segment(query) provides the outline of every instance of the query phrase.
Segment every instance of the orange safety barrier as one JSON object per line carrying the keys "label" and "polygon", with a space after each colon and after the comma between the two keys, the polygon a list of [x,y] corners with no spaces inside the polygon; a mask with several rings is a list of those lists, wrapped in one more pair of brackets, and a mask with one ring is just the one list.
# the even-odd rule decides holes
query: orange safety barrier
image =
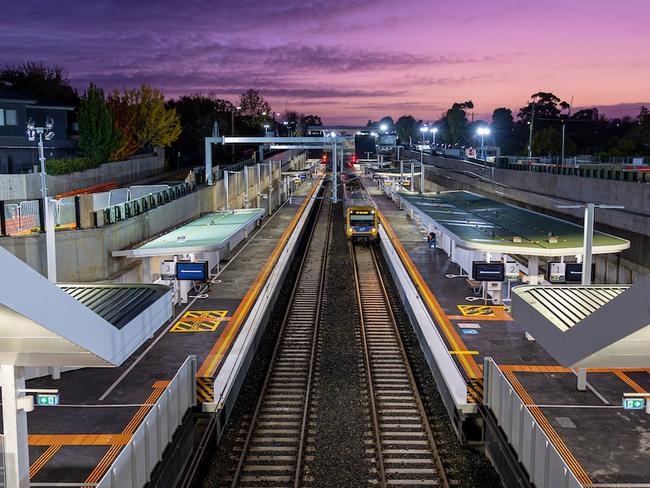
{"label": "orange safety barrier", "polygon": [[119,184],[116,182],[108,182],[83,188],[76,190],[60,193],[56,195],[56,199],[57,199],[84,194],[89,194],[103,192],[118,188]]}

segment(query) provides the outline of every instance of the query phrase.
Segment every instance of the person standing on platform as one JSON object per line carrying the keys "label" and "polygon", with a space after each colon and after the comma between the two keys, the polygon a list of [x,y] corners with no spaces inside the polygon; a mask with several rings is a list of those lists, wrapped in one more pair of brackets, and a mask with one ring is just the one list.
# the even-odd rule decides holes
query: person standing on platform
{"label": "person standing on platform", "polygon": [[429,246],[430,249],[437,249],[437,240],[436,236],[434,232],[429,232],[428,236],[427,234],[427,239]]}

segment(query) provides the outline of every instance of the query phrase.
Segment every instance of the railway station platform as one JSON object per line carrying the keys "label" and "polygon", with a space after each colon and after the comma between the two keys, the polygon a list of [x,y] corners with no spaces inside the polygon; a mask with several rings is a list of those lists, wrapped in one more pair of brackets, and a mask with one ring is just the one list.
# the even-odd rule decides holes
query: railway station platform
{"label": "railway station platform", "polygon": [[[209,411],[221,410],[224,422],[229,413],[225,409],[233,403],[238,389],[237,380],[247,368],[246,358],[254,352],[255,341],[279,289],[322,181],[316,178],[299,186],[291,199],[260,223],[260,227],[230,251],[227,262],[223,262],[208,286],[190,295],[190,303],[175,306],[172,318],[117,368],[86,368],[65,372],[56,380],[48,376],[26,381],[26,389],[59,389],[59,405],[38,407],[27,415],[31,486],[96,486],[107,488],[142,485],[149,480],[157,461],[149,446],[161,430],[171,437],[186,411],[182,409],[169,424],[161,425],[160,417],[149,424],[153,410],[174,410],[189,390],[199,407]],[[183,369],[192,388],[171,394],[166,391],[178,374]],[[120,458],[127,447],[135,458],[128,464]],[[184,445],[186,460],[191,452],[191,440]],[[164,394],[170,397],[164,406],[156,403]],[[159,451],[160,456],[167,446],[164,442]],[[134,462],[137,456],[144,457],[145,461]],[[188,370],[188,357],[192,359],[192,367]],[[138,437],[142,427],[147,431]]]}
{"label": "railway station platform", "polygon": [[[496,418],[514,458],[527,469],[521,472],[538,487],[601,487],[650,486],[650,466],[648,462],[650,427],[650,416],[642,410],[624,410],[622,403],[624,393],[644,393],[650,390],[650,369],[588,369],[587,391],[576,390],[576,371],[560,366],[535,340],[529,340],[509,312],[509,307],[486,305],[475,299],[463,273],[442,249],[428,249],[426,229],[422,228],[377,187],[368,187],[379,209],[385,237],[389,239],[404,268],[404,276],[410,276],[422,302],[428,305],[438,336],[443,339],[450,357],[467,383],[470,400],[484,405]],[[506,463],[493,449],[494,443],[485,438],[487,452],[499,471]],[[440,390],[446,387],[433,372]],[[421,346],[423,333],[419,333]]]}

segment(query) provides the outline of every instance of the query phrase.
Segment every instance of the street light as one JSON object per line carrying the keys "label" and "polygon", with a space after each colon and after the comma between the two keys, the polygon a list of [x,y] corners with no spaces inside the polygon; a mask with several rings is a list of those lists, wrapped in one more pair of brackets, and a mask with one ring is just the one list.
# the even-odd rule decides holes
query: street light
{"label": "street light", "polygon": [[420,126],[420,131],[422,135],[422,139],[421,140],[422,144],[424,144],[424,135],[427,131],[428,133],[428,128],[425,126],[421,127]]}
{"label": "street light", "polygon": [[46,117],[44,127],[36,127],[34,119],[30,117],[27,123],[26,132],[29,141],[36,141],[36,136],[38,136],[38,148],[40,167],[41,192],[43,200],[44,217],[46,237],[46,247],[47,275],[49,280],[54,283],[57,281],[56,274],[56,263],[54,225],[53,217],[55,213],[50,214],[50,204],[47,197],[46,176],[46,159],[44,153],[44,149],[43,140],[50,141],[54,136],[54,121],[50,116]]}
{"label": "street light", "polygon": [[487,127],[480,127],[477,129],[477,133],[481,138],[481,152],[482,158],[485,162],[486,157],[485,157],[484,136],[486,136],[490,134],[490,129]]}
{"label": "street light", "polygon": [[380,126],[380,130],[384,132],[388,130],[388,128],[387,124],[381,124]]}
{"label": "street light", "polygon": [[436,139],[436,135],[438,131],[438,128],[436,127],[432,127],[430,130],[430,131],[433,135],[433,147],[435,151]]}

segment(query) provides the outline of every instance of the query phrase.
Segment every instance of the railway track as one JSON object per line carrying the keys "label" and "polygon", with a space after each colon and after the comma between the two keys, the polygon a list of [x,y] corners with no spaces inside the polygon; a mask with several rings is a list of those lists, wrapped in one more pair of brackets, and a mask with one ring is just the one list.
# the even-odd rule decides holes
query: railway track
{"label": "railway track", "polygon": [[373,247],[350,244],[354,265],[357,299],[361,324],[361,336],[365,359],[365,369],[369,395],[369,407],[374,437],[378,484],[382,487],[393,486],[449,486],[445,473],[407,357],[390,304],[389,297],[379,269]]}
{"label": "railway track", "polygon": [[290,302],[285,315],[260,396],[250,422],[231,484],[231,488],[252,486],[279,487],[297,487],[301,484],[313,382],[317,341],[332,214],[331,203],[327,200],[321,200],[319,213],[302,262],[300,273],[294,285]]}

